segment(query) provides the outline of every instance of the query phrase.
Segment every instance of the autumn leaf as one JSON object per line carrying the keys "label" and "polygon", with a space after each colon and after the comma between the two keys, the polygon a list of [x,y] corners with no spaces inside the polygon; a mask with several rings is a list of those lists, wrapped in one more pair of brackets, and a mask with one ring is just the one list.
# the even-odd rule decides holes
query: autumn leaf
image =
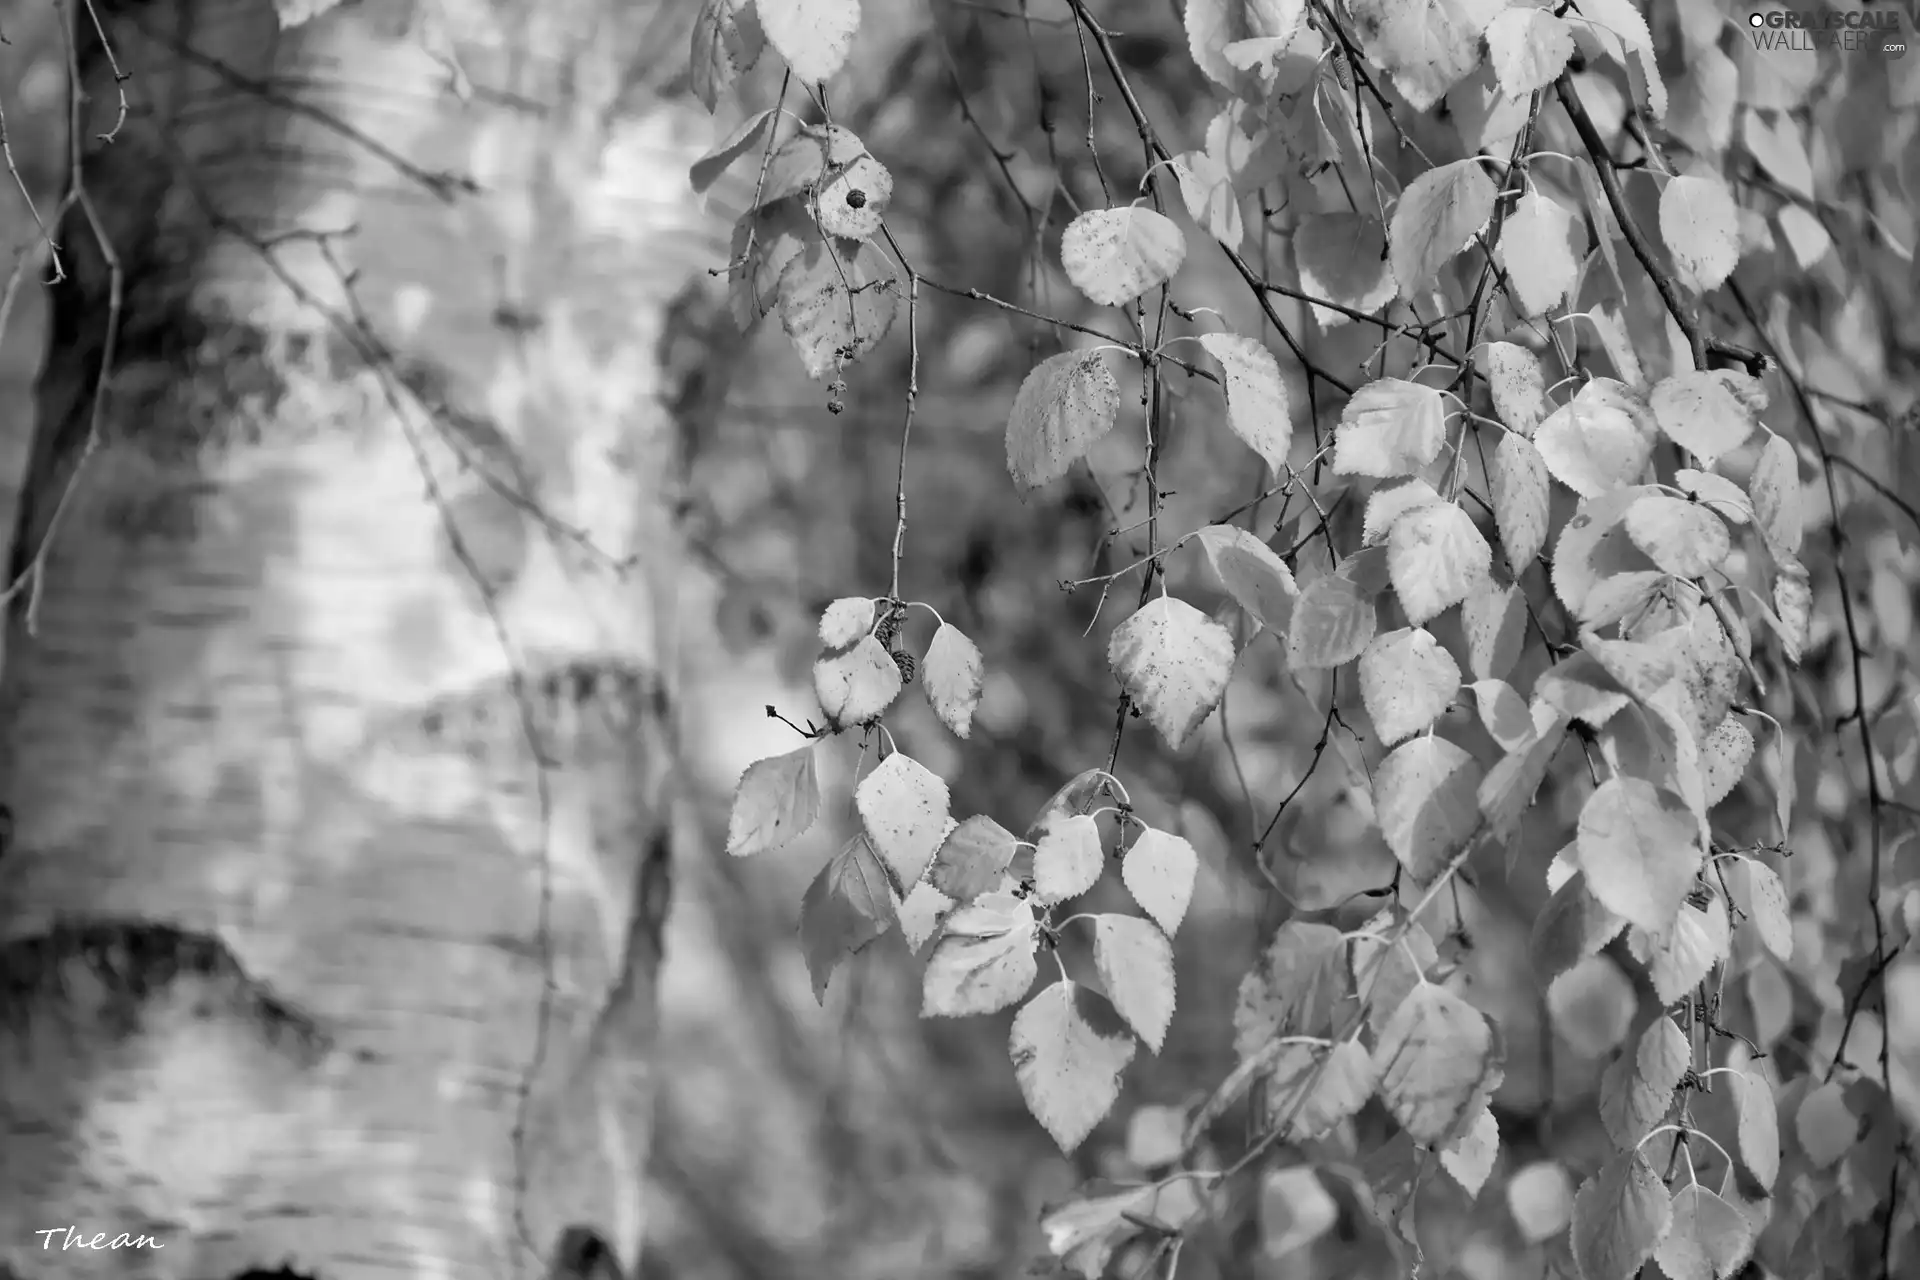
{"label": "autumn leaf", "polygon": [[1037,975],[1035,952],[1039,938],[1032,905],[1011,893],[995,892],[956,909],[946,920],[939,940],[929,958],[923,981],[923,1016],[961,1016],[993,1013],[1022,999]]}
{"label": "autumn leaf", "polygon": [[1638,778],[1616,777],[1605,781],[1590,795],[1581,810],[1577,847],[1579,864],[1595,897],[1611,910],[1644,929],[1660,933],[1671,926],[1704,858],[1697,842],[1697,823],[1675,795]]}
{"label": "autumn leaf", "polygon": [[1738,208],[1725,183],[1712,176],[1676,176],[1667,181],[1659,202],[1659,226],[1682,281],[1697,292],[1707,292],[1719,286],[1732,272],[1741,255]]}
{"label": "autumn leaf", "polygon": [[1803,1098],[1795,1114],[1794,1128],[1802,1149],[1815,1168],[1825,1169],[1837,1162],[1856,1141],[1860,1133],[1861,1119],[1847,1105],[1845,1091],[1838,1082],[1827,1082],[1812,1090]]}
{"label": "autumn leaf", "polygon": [[822,613],[818,627],[819,638],[824,648],[831,650],[840,650],[852,645],[873,628],[876,612],[873,600],[866,597],[850,597],[834,600]]}
{"label": "autumn leaf", "polygon": [[1488,27],[1485,34],[1495,75],[1502,90],[1515,98],[1523,98],[1550,85],[1559,76],[1574,51],[1574,39],[1566,20],[1544,9],[1517,6],[1499,14]]}
{"label": "autumn leaf", "polygon": [[1119,404],[1119,386],[1098,351],[1063,352],[1039,363],[1023,380],[1009,416],[1006,438],[1008,469],[1017,486],[1030,490],[1057,480],[1115,425]]}
{"label": "autumn leaf", "polygon": [[1518,659],[1524,645],[1527,608],[1525,595],[1516,584],[1499,585],[1489,576],[1476,584],[1462,604],[1462,625],[1466,636],[1469,670],[1477,679],[1504,678]]}
{"label": "autumn leaf", "polygon": [[928,881],[946,896],[958,902],[968,902],[999,885],[1016,851],[1017,838],[989,816],[975,815],[962,821],[946,835],[931,864]]}
{"label": "autumn leaf", "polygon": [[1518,751],[1535,734],[1535,724],[1528,704],[1511,685],[1500,679],[1485,679],[1466,686],[1474,696],[1477,713],[1483,727],[1498,745],[1506,752]]}
{"label": "autumn leaf", "polygon": [[1752,510],[1769,547],[1790,556],[1799,554],[1803,525],[1802,490],[1797,453],[1784,437],[1770,434],[1749,480]]}
{"label": "autumn leaf", "polygon": [[1173,748],[1183,747],[1219,702],[1231,675],[1235,654],[1231,633],[1190,605],[1174,597],[1160,596],[1149,601],[1113,631],[1109,644],[1109,665],[1126,693]]}
{"label": "autumn leaf", "polygon": [[1335,438],[1334,470],[1337,474],[1382,477],[1409,475],[1433,462],[1444,443],[1445,403],[1438,389],[1396,378],[1380,378],[1358,389],[1345,406]]}
{"label": "autumn leaf", "polygon": [[1752,859],[1746,859],[1730,872],[1735,882],[1744,888],[1742,906],[1749,921],[1766,948],[1782,961],[1789,960],[1793,952],[1793,932],[1789,899],[1779,876],[1771,867]]}
{"label": "autumn leaf", "polygon": [[727,844],[728,853],[739,858],[775,849],[804,833],[817,818],[821,800],[812,744],[788,753],[756,762],[743,774],[730,811]]}
{"label": "autumn leaf", "polygon": [[1730,713],[1699,746],[1705,802],[1710,809],[1729,797],[1744,775],[1757,747],[1752,733]]}
{"label": "autumn leaf", "polygon": [[1256,340],[1229,333],[1201,334],[1199,344],[1220,362],[1223,370],[1229,428],[1276,472],[1284,471],[1289,453],[1292,431],[1291,410],[1279,366],[1271,352]]}
{"label": "autumn leaf", "polygon": [[1410,628],[1379,635],[1359,660],[1359,678],[1362,697],[1381,743],[1389,745],[1430,726],[1452,703],[1460,687],[1460,671],[1453,659],[1425,629]]}
{"label": "autumn leaf", "polygon": [[1537,557],[1547,538],[1549,510],[1549,475],[1539,450],[1525,436],[1511,434],[1501,437],[1493,455],[1490,482],[1496,522],[1511,571],[1517,576]]}
{"label": "autumn leaf", "polygon": [[1373,598],[1350,579],[1338,574],[1327,574],[1311,582],[1299,596],[1287,634],[1287,664],[1296,670],[1336,667],[1356,659],[1374,637],[1378,617]]}
{"label": "autumn leaf", "polygon": [[1664,120],[1668,107],[1668,95],[1655,59],[1655,48],[1646,19],[1632,0],[1586,0],[1579,9],[1581,21],[1570,25],[1584,43],[1593,41],[1625,69],[1630,66],[1639,72],[1647,99],[1647,107],[1654,121]]}
{"label": "autumn leaf", "polygon": [[[1366,1025],[1377,1039],[1393,1012],[1413,989],[1425,981],[1439,961],[1438,950],[1427,930],[1403,911],[1389,906],[1376,913],[1348,943],[1350,964],[1348,970],[1354,992],[1367,992]],[[1338,988],[1343,997],[1346,988]]]}
{"label": "autumn leaf", "polygon": [[1344,311],[1312,303],[1308,309],[1324,330],[1350,322],[1348,311],[1369,316],[1393,300],[1398,292],[1389,259],[1385,228],[1379,220],[1350,210],[1303,215],[1293,238],[1302,290],[1313,297],[1338,304]]}
{"label": "autumn leaf", "polygon": [[1576,870],[1571,877],[1552,892],[1551,898],[1535,919],[1528,948],[1536,980],[1547,983],[1586,957],[1597,953],[1626,927],[1625,919],[1609,910],[1587,891],[1584,875]]}
{"label": "autumn leaf", "polygon": [[1209,564],[1227,592],[1257,623],[1278,634],[1285,635],[1299,591],[1292,572],[1271,548],[1248,531],[1232,525],[1214,525],[1200,529],[1195,535]]}
{"label": "autumn leaf", "polygon": [[[1352,13],[1367,59],[1390,74],[1395,85],[1417,112],[1426,112],[1479,63],[1482,38],[1493,19],[1506,7],[1506,0],[1432,0],[1412,6],[1396,0],[1349,0],[1348,9]],[[1403,287],[1410,282],[1402,275]]]}
{"label": "autumn leaf", "polygon": [[1709,466],[1719,457],[1742,445],[1754,428],[1754,416],[1714,374],[1702,372],[1686,372],[1661,380],[1653,389],[1649,398],[1651,410],[1662,431]]}
{"label": "autumn leaf", "polygon": [[983,664],[980,651],[966,635],[950,624],[943,622],[936,631],[920,666],[920,677],[929,705],[944,725],[958,737],[965,739],[969,737],[973,715],[981,695],[983,683]]}
{"label": "autumn leaf", "polygon": [[1378,486],[1368,499],[1362,537],[1363,546],[1371,547],[1386,542],[1393,527],[1403,515],[1445,501],[1428,483],[1416,476]]}
{"label": "autumn leaf", "polygon": [[1584,1280],[1633,1280],[1668,1229],[1674,1211],[1668,1191],[1637,1150],[1617,1155],[1582,1185],[1574,1200],[1571,1231],[1573,1252]]}
{"label": "autumn leaf", "polygon": [[1624,525],[1630,539],[1664,572],[1683,578],[1699,578],[1720,566],[1731,552],[1732,544],[1726,523],[1705,506],[1678,498],[1657,494],[1640,498],[1627,509]]}
{"label": "autumn leaf", "polygon": [[794,344],[809,377],[821,379],[874,349],[890,330],[896,314],[900,293],[892,266],[874,245],[826,237],[808,242],[780,274],[776,288],[782,325]]}
{"label": "autumn leaf", "polygon": [[1651,455],[1651,443],[1635,418],[1631,396],[1606,380],[1595,380],[1543,421],[1532,438],[1550,474],[1581,497],[1591,499],[1638,480]]}
{"label": "autumn leaf", "polygon": [[690,64],[690,87],[709,112],[715,111],[719,96],[755,64],[766,42],[755,6],[748,0],[703,0],[692,30],[692,54]]}
{"label": "autumn leaf", "polygon": [[1105,305],[1121,305],[1171,278],[1178,270],[1186,253],[1185,239],[1174,222],[1148,207],[1132,206],[1127,208],[1090,210],[1073,219],[1062,236],[1061,259],[1069,280],[1092,301]]}
{"label": "autumn leaf", "polygon": [[1779,1174],[1781,1154],[1776,1106],[1772,1087],[1753,1067],[1729,1075],[1737,1107],[1737,1151],[1743,1166],[1763,1190],[1772,1191]]}
{"label": "autumn leaf", "polygon": [[1173,157],[1169,164],[1179,186],[1183,204],[1194,222],[1217,241],[1230,247],[1238,247],[1245,237],[1245,225],[1232,175],[1220,157],[1206,150],[1192,150]]}
{"label": "autumn leaf", "polygon": [[1658,935],[1636,929],[1630,934],[1631,950],[1648,968],[1656,994],[1665,1005],[1675,1003],[1704,980],[1715,966],[1728,959],[1731,939],[1730,922],[1724,901],[1717,894],[1710,897],[1704,907],[1684,904],[1669,929]]}
{"label": "autumn leaf", "polygon": [[[690,167],[689,184],[697,194],[706,194],[735,163],[748,154],[766,146],[769,133],[778,126],[778,118],[775,112],[767,110],[752,114],[725,139]],[[708,10],[724,10],[729,7],[730,0],[708,0]]]}
{"label": "autumn leaf", "polygon": [[897,751],[875,767],[854,789],[855,806],[877,852],[903,887],[918,883],[949,831],[949,793],[945,782],[920,763]]}
{"label": "autumn leaf", "polygon": [[1413,298],[1451,258],[1460,252],[1490,217],[1497,188],[1479,158],[1468,158],[1433,168],[1409,183],[1394,211],[1389,231],[1390,261],[1402,298]]}
{"label": "autumn leaf", "polygon": [[1086,815],[1060,816],[1048,822],[1039,837],[1034,854],[1035,889],[1042,902],[1053,903],[1065,901],[1088,891],[1098,880],[1105,866],[1105,858],[1098,826],[1094,818]]}
{"label": "autumn leaf", "polygon": [[1285,1132],[1292,1141],[1305,1142],[1322,1136],[1357,1113],[1375,1093],[1378,1083],[1376,1063],[1367,1049],[1356,1040],[1345,1040],[1323,1051],[1303,1044],[1285,1045],[1266,1081],[1265,1109],[1268,1125]]}
{"label": "autumn leaf", "polygon": [[1691,1061],[1691,1050],[1684,1032],[1664,1014],[1651,1023],[1631,1050],[1620,1055],[1601,1076],[1599,1110],[1603,1125],[1618,1148],[1631,1151],[1665,1116],[1681,1078]]}
{"label": "autumn leaf", "polygon": [[1575,284],[1584,252],[1584,236],[1574,212],[1534,189],[1522,197],[1504,222],[1496,249],[1497,258],[1512,280],[1514,292],[1527,315],[1541,315],[1560,304]]}
{"label": "autumn leaf", "polygon": [[860,20],[860,0],[753,0],[767,38],[791,66],[795,75],[803,81],[818,82],[830,79],[842,68],[851,50]]}
{"label": "autumn leaf", "polygon": [[1338,929],[1316,922],[1292,920],[1279,927],[1256,966],[1241,980],[1233,1016],[1235,1054],[1243,1060],[1251,1058],[1279,1035],[1322,1035],[1330,1031],[1335,1010],[1353,986],[1346,970],[1346,940]]}
{"label": "autumn leaf", "polygon": [[1402,744],[1382,761],[1373,777],[1374,808],[1386,841],[1397,859],[1416,883],[1425,884],[1434,880],[1480,824],[1476,794],[1482,772],[1469,755],[1457,745],[1435,736],[1422,736]]}
{"label": "autumn leaf", "polygon": [[1720,1196],[1695,1182],[1679,1189],[1672,1197],[1672,1223],[1656,1249],[1653,1257],[1670,1280],[1728,1280],[1742,1264],[1751,1250],[1755,1233],[1746,1216]]}
{"label": "autumn leaf", "polygon": [[1076,1149],[1111,1109],[1120,1091],[1120,1076],[1136,1051],[1131,1037],[1106,1037],[1095,1030],[1074,1005],[1075,985],[1062,978],[1035,995],[1014,1018],[1009,1050],[1018,1084],[1030,1110],[1064,1153]]}
{"label": "autumn leaf", "polygon": [[[1522,436],[1530,437],[1549,413],[1544,376],[1537,358],[1529,350],[1509,342],[1492,342],[1484,348],[1485,373],[1497,415],[1508,427]],[[1539,13],[1539,10],[1515,10],[1519,12]]]}
{"label": "autumn leaf", "polygon": [[811,978],[814,995],[822,1004],[832,974],[843,961],[886,933],[896,922],[896,907],[887,876],[864,835],[857,835],[820,870],[803,896],[800,911],[801,950]]}
{"label": "autumn leaf", "polygon": [[1198,865],[1197,853],[1187,839],[1148,826],[1137,836],[1121,861],[1122,881],[1135,900],[1170,937],[1175,932],[1184,917],[1191,898]]}
{"label": "autumn leaf", "polygon": [[1382,1100],[1416,1142],[1442,1146],[1450,1143],[1468,1126],[1500,1081],[1502,1050],[1483,1014],[1446,989],[1429,983],[1416,986],[1402,1001],[1382,1031],[1374,1055]]}
{"label": "autumn leaf", "polygon": [[1464,600],[1490,570],[1491,550],[1473,520],[1455,503],[1442,503],[1417,510],[1396,522],[1388,540],[1388,564],[1394,589],[1410,623],[1422,626],[1446,609]]}
{"label": "autumn leaf", "polygon": [[1471,1197],[1477,1197],[1493,1170],[1499,1151],[1499,1133],[1497,1123],[1489,1107],[1482,1106],[1464,1132],[1457,1137],[1451,1145],[1441,1149],[1440,1164]]}
{"label": "autumn leaf", "polygon": [[1202,72],[1226,89],[1238,90],[1244,82],[1238,73],[1248,69],[1231,58],[1228,52],[1236,45],[1261,40],[1284,47],[1300,30],[1306,7],[1300,0],[1194,0],[1184,6],[1184,20],[1191,57]]}
{"label": "autumn leaf", "polygon": [[1166,935],[1152,922],[1131,916],[1104,913],[1093,915],[1096,969],[1116,1010],[1153,1053],[1160,1052],[1175,1006],[1175,976],[1173,948]]}

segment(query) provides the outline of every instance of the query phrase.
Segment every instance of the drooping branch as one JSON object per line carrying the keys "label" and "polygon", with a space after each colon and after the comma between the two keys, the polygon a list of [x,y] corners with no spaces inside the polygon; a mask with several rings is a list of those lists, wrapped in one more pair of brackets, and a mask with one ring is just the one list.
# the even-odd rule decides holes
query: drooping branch
{"label": "drooping branch", "polygon": [[1636,257],[1652,281],[1663,302],[1688,341],[1695,369],[1706,369],[1706,347],[1697,316],[1681,299],[1678,286],[1670,274],[1658,263],[1646,238],[1628,210],[1612,156],[1572,85],[1571,72],[1567,71],[1555,83],[1557,96],[1593,161],[1600,184],[1616,220]]}

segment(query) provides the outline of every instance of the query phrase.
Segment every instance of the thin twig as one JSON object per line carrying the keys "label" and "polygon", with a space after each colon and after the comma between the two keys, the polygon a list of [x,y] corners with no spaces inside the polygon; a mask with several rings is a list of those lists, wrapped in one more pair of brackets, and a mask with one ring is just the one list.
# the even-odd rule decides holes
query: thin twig
{"label": "thin twig", "polygon": [[1594,163],[1599,182],[1624,236],[1689,344],[1695,369],[1707,369],[1706,348],[1697,317],[1681,298],[1677,284],[1657,261],[1650,245],[1628,209],[1619,181],[1615,163],[1591,118],[1579,100],[1568,70],[1555,83],[1556,93]]}

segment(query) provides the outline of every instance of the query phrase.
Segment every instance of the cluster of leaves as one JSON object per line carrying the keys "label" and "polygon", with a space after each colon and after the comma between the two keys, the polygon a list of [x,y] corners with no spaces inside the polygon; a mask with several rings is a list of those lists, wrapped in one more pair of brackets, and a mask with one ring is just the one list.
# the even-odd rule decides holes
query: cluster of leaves
{"label": "cluster of leaves", "polygon": [[[735,226],[728,273],[731,306],[744,329],[776,313],[812,378],[836,374],[882,341],[893,324],[901,294],[894,266],[871,240],[881,231],[893,184],[890,172],[851,131],[831,124],[803,125],[776,107],[750,115],[690,176],[696,193],[704,194],[743,159],[758,163],[750,199]],[[711,0],[704,4],[694,29],[693,91],[712,110],[720,92],[758,61],[769,39],[801,80],[814,83],[831,77],[845,61],[859,20],[858,0],[822,4],[775,0],[760,5]]]}
{"label": "cluster of leaves", "polygon": [[[1270,632],[1303,699],[1331,725],[1364,715],[1380,752],[1360,761],[1366,801],[1398,868],[1390,905],[1351,925],[1298,915],[1283,924],[1238,992],[1234,1069],[1193,1108],[1136,1111],[1161,1177],[1059,1206],[1044,1221],[1051,1250],[1079,1275],[1099,1277],[1122,1250],[1174,1258],[1192,1223],[1230,1210],[1223,1188],[1254,1170],[1262,1248],[1275,1258],[1309,1247],[1358,1209],[1390,1250],[1421,1249],[1416,1195],[1436,1169],[1475,1198],[1500,1170],[1512,1225],[1552,1274],[1627,1280],[1652,1261],[1672,1280],[1725,1280],[1755,1259],[1795,1276],[1912,1264],[1920,1225],[1882,1025],[1878,1076],[1845,1061],[1846,1042],[1908,938],[1881,898],[1883,783],[1860,674],[1867,648],[1835,555],[1873,846],[1865,953],[1821,1015],[1841,1029],[1828,1063],[1787,1076],[1762,1051],[1786,1029],[1731,1026],[1721,1000],[1730,977],[1779,973],[1811,935],[1779,870],[1796,831],[1795,668],[1836,631],[1819,625],[1804,531],[1842,517],[1831,457],[1801,371],[1732,280],[1756,247],[1754,189],[1729,179],[1736,114],[1743,157],[1779,188],[1812,187],[1806,127],[1728,55],[1722,14],[1678,20],[1687,68],[1670,95],[1646,18],[1629,2],[1188,0],[1188,49],[1223,103],[1198,150],[1166,149],[1088,6],[1065,0],[1089,58],[1103,61],[1149,155],[1141,199],[1077,212],[1057,243],[1063,277],[1131,336],[1060,322],[1092,340],[1038,362],[1007,415],[1006,468],[1022,493],[1058,482],[1108,444],[1123,420],[1122,374],[1142,386],[1149,535],[1139,602],[1107,638],[1121,724],[1138,715],[1179,751],[1217,711],[1246,649]],[[853,788],[860,829],[806,891],[800,929],[817,995],[845,959],[896,928],[924,956],[923,1012],[937,1017],[1013,1008],[1009,1057],[1030,1110],[1064,1151],[1080,1145],[1114,1106],[1138,1043],[1162,1051],[1177,1003],[1172,941],[1191,903],[1199,857],[1187,839],[1141,820],[1120,781],[1118,733],[1110,759],[1068,781],[1018,835],[988,814],[955,819],[942,778],[892,749]],[[758,173],[730,267],[741,322],[778,310],[810,374],[833,373],[884,337],[902,274],[883,253],[887,171],[846,130],[761,111],[694,172],[697,188],[757,155]],[[1606,1060],[1591,1105],[1606,1148],[1519,1163],[1494,1113],[1506,1066],[1501,1028],[1469,997],[1462,930],[1433,933],[1469,867],[1545,880],[1530,951],[1553,1032],[1583,1060]],[[964,738],[983,689],[980,649],[942,620],[922,655],[906,653],[898,594],[837,600],[821,615],[814,681],[827,728],[891,744],[882,721],[916,673],[937,718]],[[1311,508],[1267,536],[1223,519],[1162,542],[1156,478],[1176,375],[1217,386],[1224,425],[1266,477],[1260,494]],[[695,85],[710,103],[770,46],[809,85],[840,70],[859,24],[856,0],[708,0],[695,41]],[[729,852],[759,854],[799,837],[822,812],[815,743],[749,768],[732,809]],[[1258,337],[1174,299],[1195,236],[1220,250],[1266,321]],[[1375,376],[1353,387],[1318,365],[1272,305],[1293,297],[1323,334],[1365,322],[1382,331]],[[1291,204],[1298,288],[1262,278],[1240,255],[1262,219]],[[1838,253],[1824,223],[1785,199],[1770,220],[1802,268]],[[1167,589],[1167,565],[1196,551],[1233,606],[1214,616]],[[1433,161],[1401,120],[1445,107],[1459,158]],[[1258,1138],[1222,1169],[1211,1128],[1246,1104]],[[1736,299],[1762,351],[1708,333],[1714,296]],[[1073,910],[1109,868],[1142,914]],[[1766,421],[1782,387],[1805,437]],[[1650,219],[1622,179],[1657,188]],[[1058,975],[1035,995],[1044,950]],[[1578,157],[1536,142],[1553,129]]]}

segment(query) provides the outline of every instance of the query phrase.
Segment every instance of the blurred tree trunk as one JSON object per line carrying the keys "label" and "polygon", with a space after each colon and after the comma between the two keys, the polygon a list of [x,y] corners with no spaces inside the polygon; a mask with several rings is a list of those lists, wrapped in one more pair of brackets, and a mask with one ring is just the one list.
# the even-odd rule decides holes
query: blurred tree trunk
{"label": "blurred tree trunk", "polygon": [[[217,1278],[284,1263],[322,1277],[531,1275],[562,1250],[591,1273],[596,1239],[631,1264],[642,1233],[652,1105],[651,1056],[675,769],[666,627],[673,619],[672,441],[656,355],[671,298],[725,250],[692,205],[684,175],[707,126],[657,94],[683,57],[685,6],[586,0],[442,0],[345,4],[283,31],[267,0],[99,4],[101,27],[78,5],[74,57],[84,88],[33,451],[24,489],[0,716],[0,794],[15,828],[0,862],[0,1272]],[[161,1247],[62,1249],[69,1226],[83,1239],[145,1234]]]}

